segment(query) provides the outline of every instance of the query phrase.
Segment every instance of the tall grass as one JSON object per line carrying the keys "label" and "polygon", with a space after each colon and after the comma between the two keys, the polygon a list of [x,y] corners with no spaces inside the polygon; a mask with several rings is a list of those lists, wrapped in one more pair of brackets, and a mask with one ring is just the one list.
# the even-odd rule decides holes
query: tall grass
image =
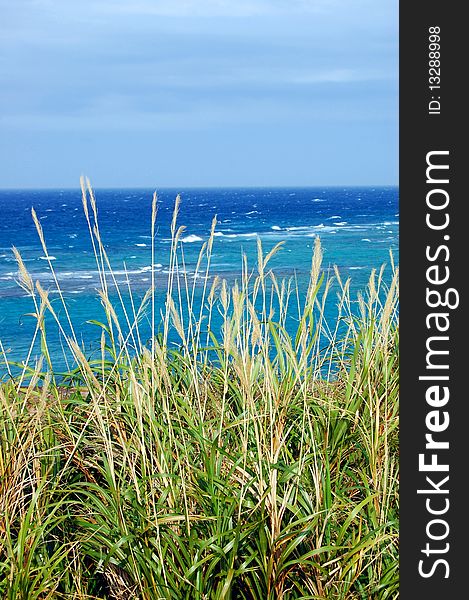
{"label": "tall grass", "polygon": [[[199,278],[187,279],[176,205],[172,226],[173,239],[164,314],[156,314],[155,284],[140,302],[130,287],[119,289],[98,227],[96,201],[88,181],[82,181],[83,203],[100,275],[100,295],[107,321],[100,324],[100,355],[90,360],[80,346],[56,277],[58,298],[53,305],[47,292],[29,275],[17,249],[19,283],[32,298],[36,319],[35,339],[41,339],[42,359],[33,365],[30,351],[19,374],[5,378],[0,387],[0,592],[5,599],[181,599],[190,600],[385,599],[398,598],[398,273],[391,261],[391,284],[385,285],[383,270],[372,272],[366,291],[353,300],[348,282],[336,272],[338,323],[328,323],[323,315],[332,280],[323,276],[320,241],[315,242],[308,292],[302,297],[294,281],[279,281],[268,265],[279,246],[265,254],[259,241],[257,265],[252,271],[244,257],[239,280],[233,284],[209,277],[215,220],[207,243],[202,247],[196,270]],[[49,352],[44,322],[46,314],[55,319],[71,359],[69,374],[59,379]],[[154,331],[149,344],[144,343],[139,326],[145,313]],[[156,197],[152,207],[152,260],[154,265]],[[296,334],[288,334],[288,319],[293,313],[298,321]],[[46,257],[48,247],[38,219],[33,214]],[[212,327],[216,315],[222,328]]]}

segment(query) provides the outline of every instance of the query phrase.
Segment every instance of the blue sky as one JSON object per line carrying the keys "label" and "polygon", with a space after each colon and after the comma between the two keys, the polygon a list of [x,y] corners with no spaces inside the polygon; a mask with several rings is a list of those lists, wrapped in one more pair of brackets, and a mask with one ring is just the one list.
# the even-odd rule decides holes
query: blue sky
{"label": "blue sky", "polygon": [[392,0],[0,0],[0,187],[76,187],[81,174],[87,174],[95,187],[233,186],[398,184],[398,1]]}

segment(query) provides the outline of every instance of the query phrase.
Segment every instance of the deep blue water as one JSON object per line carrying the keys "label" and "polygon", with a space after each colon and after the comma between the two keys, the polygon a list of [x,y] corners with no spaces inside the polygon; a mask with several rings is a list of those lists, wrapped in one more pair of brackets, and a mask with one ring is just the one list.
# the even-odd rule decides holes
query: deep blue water
{"label": "deep blue water", "polygon": [[[176,193],[180,193],[182,199],[177,223],[187,226],[181,238],[188,278],[192,277],[202,241],[207,240],[212,219],[216,214],[218,221],[213,251],[211,275],[217,274],[232,281],[240,274],[242,252],[247,252],[251,267],[255,268],[256,240],[259,236],[266,252],[283,239],[286,244],[270,263],[279,277],[296,275],[301,289],[306,289],[315,235],[320,236],[324,252],[323,267],[338,266],[344,278],[351,276],[353,290],[364,288],[372,268],[389,262],[389,249],[398,263],[399,208],[397,187],[353,188],[166,189],[158,191],[157,237],[155,262],[158,302],[163,303],[169,264],[170,226]],[[19,286],[16,263],[11,250],[13,245],[19,248],[30,274],[56,297],[55,286],[31,216],[31,206],[35,209],[44,231],[50,257],[67,301],[75,328],[87,348],[92,349],[100,334],[96,327],[85,324],[88,319],[102,319],[102,314],[96,292],[99,283],[96,263],[82,206],[81,191],[73,190],[0,190],[0,338],[12,361],[25,359],[34,327],[34,319],[26,314],[34,311],[32,301]],[[95,190],[98,207],[100,231],[119,282],[125,282],[125,268],[137,297],[151,285],[151,205],[153,190],[135,189]],[[48,327],[50,349],[57,360],[63,354],[57,327],[50,323]],[[64,312],[56,302],[57,312]]]}

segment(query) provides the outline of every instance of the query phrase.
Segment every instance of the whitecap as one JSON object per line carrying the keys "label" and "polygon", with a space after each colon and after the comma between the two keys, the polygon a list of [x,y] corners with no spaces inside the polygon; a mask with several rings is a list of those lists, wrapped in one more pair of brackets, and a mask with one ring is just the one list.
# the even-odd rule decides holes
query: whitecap
{"label": "whitecap", "polygon": [[362,238],[361,241],[367,242],[371,242],[371,240],[367,238]]}
{"label": "whitecap", "polygon": [[221,232],[215,232],[214,235],[216,237],[222,237],[225,235]]}
{"label": "whitecap", "polygon": [[148,245],[145,243],[136,243],[135,246],[140,247],[145,247]]}
{"label": "whitecap", "polygon": [[365,268],[362,266],[352,266],[348,268],[350,269],[348,270],[360,270]]}
{"label": "whitecap", "polygon": [[334,232],[336,231],[334,227],[326,226],[325,227],[322,223],[321,226],[316,226],[311,228],[313,229],[320,230],[320,231],[311,232],[306,234],[306,237],[315,237],[321,233],[321,234],[327,232]]}
{"label": "whitecap", "polygon": [[341,221],[339,222],[334,222],[333,224],[337,226],[342,226],[347,224],[347,221]]}
{"label": "whitecap", "polygon": [[342,217],[339,215],[332,215],[334,216],[328,217],[328,220],[336,219],[340,219]]}
{"label": "whitecap", "polygon": [[273,230],[279,230],[283,229],[281,227],[277,225],[274,225],[270,228]]}
{"label": "whitecap", "polygon": [[69,234],[68,238],[69,236],[69,238],[74,239],[78,237],[78,234],[76,233],[72,233],[74,234]]}
{"label": "whitecap", "polygon": [[[152,271],[152,266],[150,265],[142,267],[139,271],[135,272],[138,273],[142,273]],[[158,263],[157,262],[154,266],[155,269],[160,268],[163,266],[162,264]]]}
{"label": "whitecap", "polygon": [[202,238],[196,235],[192,234],[189,235],[181,239],[182,242],[187,243],[191,243],[195,242],[202,241]]}
{"label": "whitecap", "polygon": [[54,256],[48,255],[46,256],[40,256],[39,259],[44,260],[56,260],[56,257]]}

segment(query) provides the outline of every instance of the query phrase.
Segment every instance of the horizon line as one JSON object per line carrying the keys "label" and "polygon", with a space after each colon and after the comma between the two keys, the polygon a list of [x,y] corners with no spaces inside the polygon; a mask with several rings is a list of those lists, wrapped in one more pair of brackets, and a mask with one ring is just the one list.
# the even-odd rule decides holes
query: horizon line
{"label": "horizon line", "polygon": [[[386,187],[399,188],[399,183],[350,184],[338,183],[340,184],[314,184],[302,185],[298,184],[290,185],[282,184],[284,185],[185,185],[181,186],[171,185],[165,185],[157,187],[153,186],[144,186],[140,185],[136,186],[129,185],[119,186],[113,186],[109,185],[97,186],[91,184],[92,189],[97,190],[151,190],[155,191],[162,190],[175,190],[179,189],[183,190],[192,189],[270,189],[274,188],[279,189],[305,189],[328,188],[382,188]],[[0,192],[9,191],[63,191],[80,190],[80,184],[76,186],[45,186],[35,187],[31,186],[19,187],[10,186],[4,187],[0,187]]]}

